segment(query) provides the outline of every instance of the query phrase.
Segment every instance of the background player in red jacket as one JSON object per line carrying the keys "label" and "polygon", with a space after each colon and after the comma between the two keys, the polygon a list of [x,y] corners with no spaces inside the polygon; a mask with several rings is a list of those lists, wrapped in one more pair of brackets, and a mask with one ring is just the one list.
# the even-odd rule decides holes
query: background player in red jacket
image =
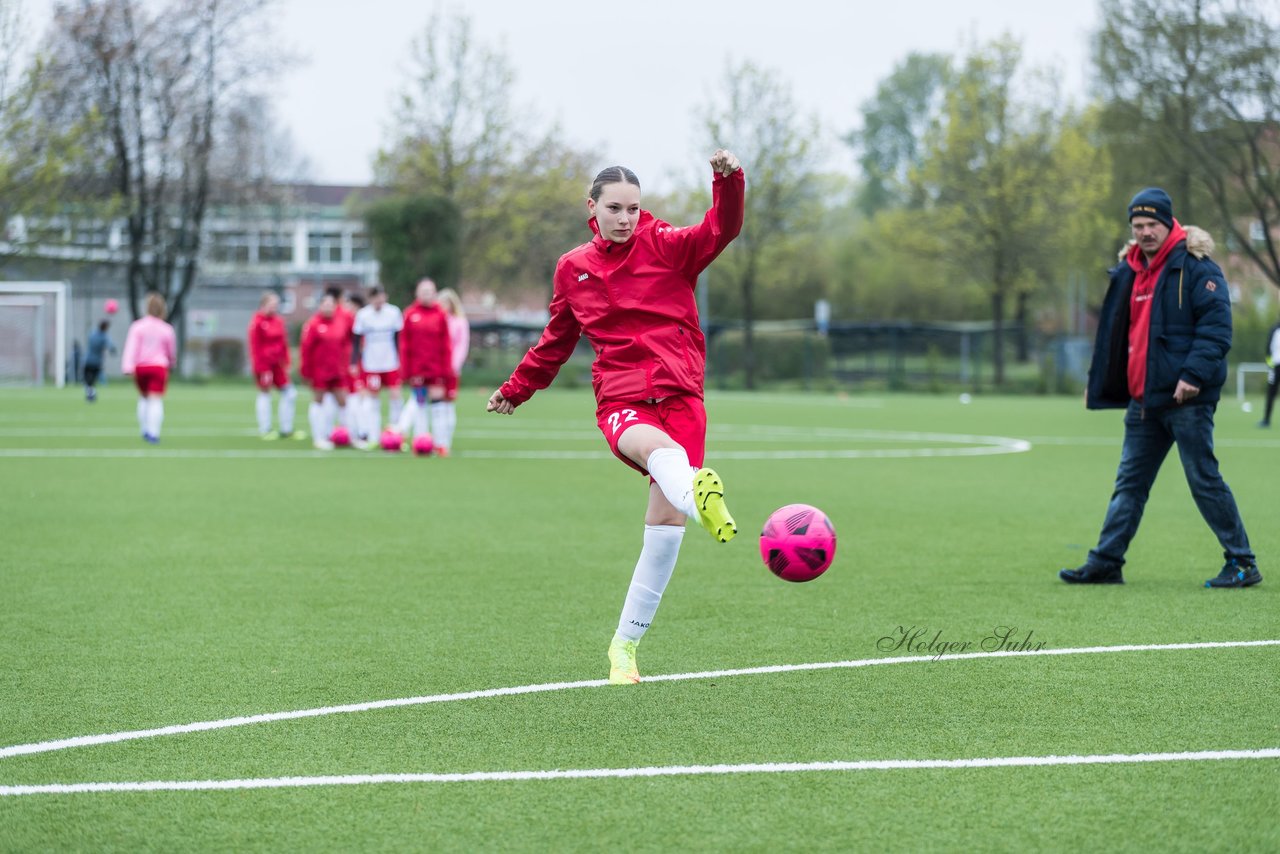
{"label": "background player in red jacket", "polygon": [[650,479],[643,545],[609,652],[612,684],[639,682],[635,647],[651,622],[676,562],[687,518],[697,519],[719,542],[729,542],[737,528],[723,501],[723,484],[713,469],[702,467],[707,419],[703,403],[705,343],[699,324],[694,292],[697,277],[741,231],[746,180],[735,155],[720,149],[711,157],[713,203],[700,224],[675,228],[640,208],[640,183],[632,171],[621,166],[604,169],[594,180],[587,203],[594,240],[563,255],[556,266],[549,321],[539,342],[530,349],[509,380],[491,395],[487,409],[505,415],[550,383],[584,334],[597,354],[592,369],[598,424],[615,456]]}
{"label": "background player in red jacket", "polygon": [[[272,440],[293,435],[296,394],[296,390],[289,378],[290,355],[285,324],[278,312],[279,298],[274,292],[266,292],[261,297],[258,311],[253,315],[248,326],[247,337],[252,370],[259,390],[256,401],[256,414],[259,433],[263,439]],[[278,431],[272,430],[272,411],[270,390],[274,387],[279,392],[278,407]],[[306,438],[304,433],[296,438]]]}
{"label": "background player in red jacket", "polygon": [[[334,448],[330,436],[342,413],[346,412],[348,375],[351,358],[351,326],[349,314],[338,314],[337,301],[331,293],[324,293],[316,312],[307,322],[303,329],[300,348],[301,374],[310,384],[313,392],[313,400],[309,407],[309,417],[315,445],[318,449],[329,450]],[[330,394],[333,400],[325,399]]]}
{"label": "background player in red jacket", "polygon": [[437,289],[433,280],[424,277],[415,288],[415,301],[403,312],[403,325],[399,338],[400,360],[402,375],[407,378],[411,393],[396,426],[396,431],[407,438],[411,427],[415,435],[428,433],[428,406],[431,411],[431,427],[446,417],[446,393],[453,370],[452,348],[447,315],[437,299]]}

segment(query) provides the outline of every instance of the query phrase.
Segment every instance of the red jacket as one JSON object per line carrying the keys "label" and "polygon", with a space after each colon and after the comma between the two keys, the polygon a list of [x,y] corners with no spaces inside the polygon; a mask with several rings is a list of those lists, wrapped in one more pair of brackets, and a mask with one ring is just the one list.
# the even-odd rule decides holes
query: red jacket
{"label": "red jacket", "polygon": [[248,345],[253,373],[258,374],[269,371],[277,365],[289,368],[290,357],[284,319],[278,314],[265,315],[259,312],[253,315],[248,327]]}
{"label": "red jacket", "polygon": [[1175,218],[1173,228],[1149,265],[1140,246],[1133,244],[1124,260],[1134,272],[1135,278],[1130,298],[1129,331],[1128,386],[1130,396],[1137,401],[1143,401],[1146,380],[1151,313],[1156,287],[1168,258],[1176,246],[1188,238],[1184,229]]}
{"label": "red jacket", "polygon": [[584,333],[596,353],[591,373],[598,406],[682,394],[702,396],[705,366],[705,341],[699,323],[694,290],[698,276],[739,233],[743,220],[746,177],[741,169],[728,176],[713,175],[713,203],[700,224],[678,229],[642,210],[635,232],[624,245],[600,237],[595,219],[589,221],[596,238],[562,256],[556,266],[549,321],[538,343],[532,347],[499,392],[514,405],[522,404],[538,390],[549,385]]}
{"label": "red jacket", "polygon": [[337,314],[327,318],[317,313],[308,320],[302,331],[300,354],[300,374],[312,383],[332,381],[346,376],[351,353],[350,324],[346,318]]}
{"label": "red jacket", "polygon": [[416,301],[404,311],[403,328],[399,336],[399,345],[402,374],[411,379],[441,379],[453,375],[451,338],[448,327],[448,316],[439,302],[426,307]]}

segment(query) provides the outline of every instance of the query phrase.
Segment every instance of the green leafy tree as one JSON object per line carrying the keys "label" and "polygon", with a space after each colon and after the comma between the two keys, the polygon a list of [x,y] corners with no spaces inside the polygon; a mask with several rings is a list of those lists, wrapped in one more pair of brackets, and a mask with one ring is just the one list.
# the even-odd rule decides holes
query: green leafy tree
{"label": "green leafy tree", "polygon": [[721,95],[698,112],[704,117],[709,154],[717,148],[727,148],[737,154],[747,174],[746,214],[741,234],[713,267],[711,275],[737,288],[744,327],[744,367],[746,388],[755,388],[755,361],[752,326],[756,317],[755,298],[761,282],[778,275],[792,279],[785,249],[790,239],[806,229],[815,228],[822,209],[819,183],[813,180],[819,164],[814,142],[818,137],[817,119],[801,116],[792,94],[776,73],[747,62],[727,68]]}
{"label": "green leafy tree", "polygon": [[380,278],[394,304],[406,305],[413,300],[416,284],[424,277],[430,277],[441,287],[457,287],[461,216],[456,206],[449,198],[432,195],[385,198],[370,205],[365,212],[365,219],[380,266]]}
{"label": "green leafy tree", "polygon": [[37,237],[24,228],[27,218],[44,216],[54,211],[84,171],[85,139],[92,134],[98,123],[97,110],[90,108],[75,121],[66,125],[50,122],[42,108],[42,100],[56,89],[57,83],[47,64],[39,55],[25,60],[22,50],[27,41],[19,4],[14,0],[0,0],[0,245],[0,261],[33,246]]}
{"label": "green leafy tree", "polygon": [[941,117],[946,87],[951,73],[949,56],[912,52],[877,87],[876,95],[862,104],[862,126],[844,139],[857,153],[863,179],[857,198],[858,207],[869,216],[883,209],[908,205],[919,207],[922,200],[911,197],[913,187],[909,173],[921,164],[925,138]]}
{"label": "green leafy tree", "polygon": [[986,287],[993,325],[993,380],[1000,385],[1005,377],[1005,335],[1010,308],[1024,315],[1028,294],[1051,273],[1048,236],[1052,233],[1059,191],[1046,179],[1052,172],[1052,127],[1056,118],[1044,98],[1019,100],[1015,86],[1022,54],[1016,42],[1004,39],[967,56],[947,92],[944,124],[932,137],[926,158],[918,174],[922,191],[932,204],[935,227],[941,232],[956,276],[976,279]]}

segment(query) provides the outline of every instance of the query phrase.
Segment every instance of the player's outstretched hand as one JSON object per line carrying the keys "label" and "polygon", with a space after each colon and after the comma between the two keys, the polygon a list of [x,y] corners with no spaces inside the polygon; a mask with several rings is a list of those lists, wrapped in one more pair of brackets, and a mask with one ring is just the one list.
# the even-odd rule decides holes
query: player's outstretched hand
{"label": "player's outstretched hand", "polygon": [[741,167],[738,158],[731,152],[723,149],[719,149],[711,156],[710,163],[714,171],[722,175],[727,176],[737,171]]}
{"label": "player's outstretched hand", "polygon": [[514,413],[515,406],[511,403],[502,395],[500,390],[495,390],[488,402],[486,407],[486,411],[491,412],[495,412],[499,414],[510,415]]}

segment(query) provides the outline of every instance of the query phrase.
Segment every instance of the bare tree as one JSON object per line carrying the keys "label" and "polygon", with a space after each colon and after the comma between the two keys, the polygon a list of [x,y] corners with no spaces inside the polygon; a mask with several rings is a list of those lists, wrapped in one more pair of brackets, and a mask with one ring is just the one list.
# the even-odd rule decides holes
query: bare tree
{"label": "bare tree", "polygon": [[567,192],[581,192],[590,182],[589,163],[594,160],[560,141],[558,127],[539,133],[511,100],[515,75],[505,55],[480,41],[466,15],[435,13],[413,43],[411,75],[400,96],[388,144],[377,155],[375,174],[380,182],[409,197],[424,193],[450,199],[462,216],[459,271],[461,281],[481,281],[500,291],[545,285],[556,256],[586,238],[580,206],[566,205]]}
{"label": "bare tree", "polygon": [[1096,35],[1094,55],[1098,89],[1106,101],[1105,116],[1110,125],[1109,146],[1115,154],[1120,190],[1126,193],[1146,184],[1168,183],[1183,221],[1198,221],[1210,209],[1238,247],[1273,284],[1280,288],[1280,87],[1276,71],[1280,64],[1280,30],[1273,5],[1247,0],[1101,0],[1103,26]]}
{"label": "bare tree", "polygon": [[170,318],[180,319],[198,274],[204,218],[211,193],[211,164],[220,117],[229,103],[266,69],[265,53],[258,48],[263,31],[262,12],[271,0],[176,0],[158,10],[139,0],[84,0],[56,5],[48,54],[56,59],[55,71],[61,83],[61,107],[69,116],[94,104],[103,117],[98,153],[110,178],[109,193],[127,225],[127,279],[132,313],[137,317],[143,294],[155,290],[167,298]]}

